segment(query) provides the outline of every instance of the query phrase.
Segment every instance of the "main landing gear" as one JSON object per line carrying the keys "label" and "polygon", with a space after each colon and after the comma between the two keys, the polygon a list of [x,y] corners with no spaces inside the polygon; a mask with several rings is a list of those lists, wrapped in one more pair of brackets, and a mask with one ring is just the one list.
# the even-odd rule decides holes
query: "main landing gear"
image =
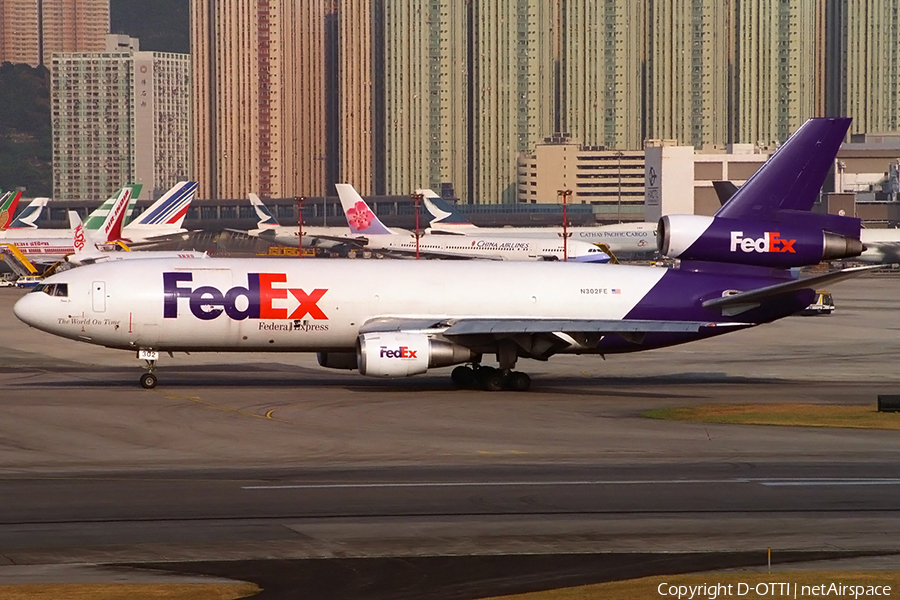
{"label": "main landing gear", "polygon": [[452,381],[460,389],[484,389],[488,391],[495,391],[508,390],[522,392],[526,391],[530,388],[531,382],[530,377],[525,373],[475,364],[471,367],[467,366],[459,366],[453,369],[451,376]]}

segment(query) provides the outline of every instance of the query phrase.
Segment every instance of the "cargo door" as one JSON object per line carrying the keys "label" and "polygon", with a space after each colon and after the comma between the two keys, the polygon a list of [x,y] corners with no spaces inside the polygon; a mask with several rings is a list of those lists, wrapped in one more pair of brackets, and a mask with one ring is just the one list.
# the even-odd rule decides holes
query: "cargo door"
{"label": "cargo door", "polygon": [[94,281],[92,285],[92,304],[94,312],[105,312],[106,306],[106,286],[104,281]]}

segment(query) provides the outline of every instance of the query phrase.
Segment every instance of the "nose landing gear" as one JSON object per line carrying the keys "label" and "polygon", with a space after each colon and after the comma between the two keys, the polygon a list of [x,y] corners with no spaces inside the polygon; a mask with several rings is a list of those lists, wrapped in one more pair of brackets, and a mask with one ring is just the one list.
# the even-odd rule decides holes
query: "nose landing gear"
{"label": "nose landing gear", "polygon": [[146,366],[147,372],[143,373],[140,378],[140,384],[143,389],[152,389],[156,387],[158,380],[157,376],[154,373],[159,356],[157,351],[143,350],[139,350],[136,358],[144,360]]}

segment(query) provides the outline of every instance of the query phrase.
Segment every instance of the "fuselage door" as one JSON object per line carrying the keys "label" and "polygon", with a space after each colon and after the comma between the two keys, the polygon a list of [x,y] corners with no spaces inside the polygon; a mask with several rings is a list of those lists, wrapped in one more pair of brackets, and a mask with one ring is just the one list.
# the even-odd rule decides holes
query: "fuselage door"
{"label": "fuselage door", "polygon": [[92,285],[92,303],[94,312],[105,312],[106,306],[106,286],[104,281],[94,281]]}

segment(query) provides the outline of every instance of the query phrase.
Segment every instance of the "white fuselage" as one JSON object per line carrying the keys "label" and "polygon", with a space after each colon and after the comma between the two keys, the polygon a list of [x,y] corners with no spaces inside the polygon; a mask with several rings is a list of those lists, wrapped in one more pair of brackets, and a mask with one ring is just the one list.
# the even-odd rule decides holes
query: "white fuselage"
{"label": "white fuselage", "polygon": [[65,256],[74,252],[73,233],[72,229],[11,229],[0,233],[0,244],[6,244],[13,245],[31,261],[45,264],[62,260]]}
{"label": "white fuselage", "polygon": [[68,287],[65,298],[34,292],[16,303],[16,316],[35,327],[67,338],[123,349],[242,351],[308,351],[353,350],[361,327],[370,320],[397,317],[407,319],[456,317],[622,319],[668,271],[663,268],[565,263],[426,261],[401,261],[237,259],[212,258],[108,263],[81,267],[45,279],[44,285],[63,283]]}
{"label": "white fuselage", "polygon": [[[595,244],[604,243],[615,253],[631,254],[656,252],[657,224],[647,222],[639,222],[587,227],[568,227],[566,231],[570,240]],[[516,237],[527,239],[561,239],[563,235],[562,227],[512,227],[492,228],[446,225],[432,225],[431,231],[439,235],[443,232],[447,234],[460,234],[468,236]]]}
{"label": "white fuselage", "polygon": [[[348,227],[303,226],[302,237],[302,248],[316,248],[329,249],[350,244],[359,235],[351,234]],[[248,235],[261,238],[281,245],[298,247],[299,230],[297,226],[292,227],[279,225],[246,231]],[[335,238],[344,238],[345,242]]]}
{"label": "white fuselage", "polygon": [[[470,235],[464,236],[433,234],[425,234],[418,239],[418,250],[424,256],[452,258],[480,258],[494,260],[523,261],[548,260],[565,260],[583,262],[606,262],[610,258],[593,244],[570,240],[564,245],[562,239],[522,238],[499,236]],[[393,252],[408,255],[415,255],[417,248],[416,235],[372,235],[367,238],[366,249],[378,252]]]}

